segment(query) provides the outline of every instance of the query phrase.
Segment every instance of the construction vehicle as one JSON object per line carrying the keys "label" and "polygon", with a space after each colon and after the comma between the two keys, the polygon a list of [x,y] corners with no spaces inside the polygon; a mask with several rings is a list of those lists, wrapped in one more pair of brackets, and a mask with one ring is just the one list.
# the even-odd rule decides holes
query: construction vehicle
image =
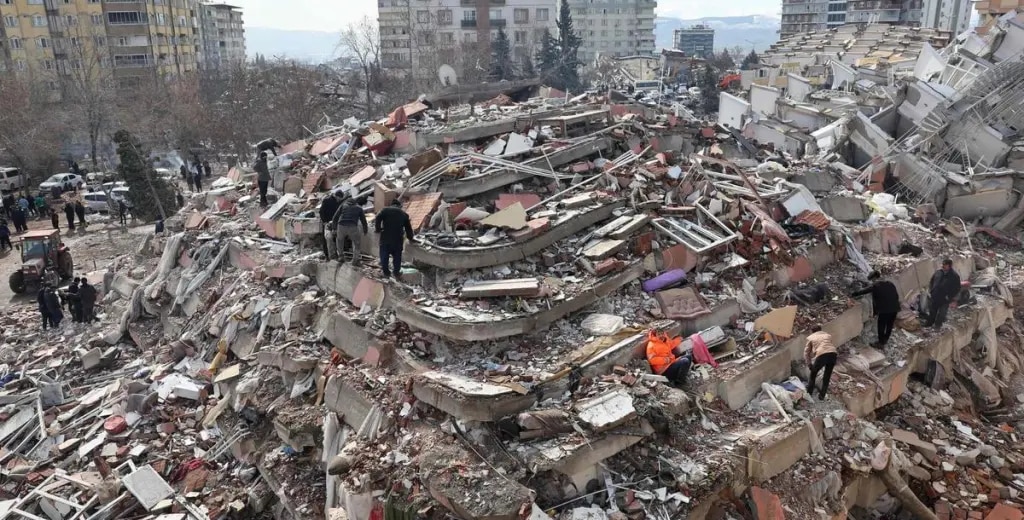
{"label": "construction vehicle", "polygon": [[719,87],[720,90],[728,90],[734,87],[740,87],[741,81],[741,75],[733,73],[731,74],[726,74],[720,82]]}
{"label": "construction vehicle", "polygon": [[74,267],[73,260],[70,252],[61,242],[59,230],[53,230],[31,230],[22,235],[19,245],[21,252],[21,268],[10,275],[9,284],[12,291],[17,294],[21,294],[38,289],[45,281],[56,286],[63,279],[72,278]]}

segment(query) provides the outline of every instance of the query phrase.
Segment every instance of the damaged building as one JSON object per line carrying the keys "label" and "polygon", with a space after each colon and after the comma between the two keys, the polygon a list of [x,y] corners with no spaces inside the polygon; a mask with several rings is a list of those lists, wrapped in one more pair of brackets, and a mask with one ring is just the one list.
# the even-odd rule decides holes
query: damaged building
{"label": "damaged building", "polygon": [[[745,96],[722,93],[718,121],[700,120],[685,112],[523,85],[476,102],[428,95],[377,121],[350,120],[324,126],[270,160],[271,205],[260,208],[249,168],[234,167],[153,234],[88,275],[104,285],[99,324],[71,324],[55,332],[25,332],[14,324],[36,320],[28,303],[4,316],[0,417],[0,518],[337,519],[838,519],[902,514],[904,518],[1022,518],[1024,463],[1019,434],[1024,403],[1024,341],[1015,319],[1024,263],[1018,234],[1024,210],[1016,185],[1024,157],[1019,135],[1024,77],[1019,16],[1006,15],[984,35],[965,34],[941,47],[920,34],[897,53],[843,36],[834,58],[783,67],[785,83],[752,81]],[[319,206],[326,196],[363,198],[369,221],[398,198],[416,235],[406,246],[400,282],[379,274],[375,233],[363,237],[361,266],[324,258]],[[826,400],[808,396],[804,347],[816,325],[830,334],[840,354]],[[871,299],[851,297],[874,269],[895,285],[902,302],[892,339],[880,350]],[[680,351],[701,352],[683,387],[651,372],[644,349],[652,332],[678,338]],[[945,327],[921,327],[930,280],[946,257],[964,282]]]}

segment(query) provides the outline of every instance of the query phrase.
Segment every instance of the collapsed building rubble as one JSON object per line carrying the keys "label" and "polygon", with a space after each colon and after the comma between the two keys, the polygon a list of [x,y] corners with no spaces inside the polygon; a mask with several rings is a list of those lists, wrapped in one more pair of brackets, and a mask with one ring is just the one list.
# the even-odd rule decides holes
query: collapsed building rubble
{"label": "collapsed building rubble", "polygon": [[[924,51],[889,84],[853,82],[850,91],[770,92],[750,92],[750,102],[723,93],[719,124],[589,95],[491,99],[474,105],[441,106],[424,99],[398,108],[384,121],[328,124],[271,160],[271,206],[259,208],[246,167],[234,168],[129,255],[118,258],[99,323],[40,333],[15,325],[35,321],[27,304],[4,317],[0,414],[2,518],[532,518],[836,518],[902,510],[918,518],[1013,517],[1024,503],[1024,458],[1018,450],[1024,347],[1014,316],[1020,293],[1016,137],[1005,134],[1021,117],[977,89],[1019,101],[1022,75],[1001,45],[1016,45],[1020,22],[1008,17],[985,35],[960,38],[942,52]],[[360,266],[324,259],[318,204],[331,194],[365,199],[369,219],[399,197],[415,231],[399,281],[385,279],[369,260]],[[684,388],[652,373],[643,355],[649,329],[681,337],[681,350],[707,349],[710,361],[694,366]],[[871,302],[849,297],[874,268],[895,284],[903,301],[896,332],[883,350],[877,350]],[[831,334],[841,353],[827,400],[809,398],[802,355],[806,336],[816,324]],[[947,256],[966,284],[945,328],[923,329],[919,317],[931,275]],[[795,124],[775,109],[845,98],[850,109],[829,108],[820,126]],[[946,96],[926,114],[918,103],[925,87]],[[974,135],[982,125],[1002,132],[1004,148]],[[775,139],[750,126],[787,125]],[[379,248],[372,233],[360,245],[369,258]],[[759,112],[728,111],[737,98]],[[995,190],[991,201],[963,201]]]}

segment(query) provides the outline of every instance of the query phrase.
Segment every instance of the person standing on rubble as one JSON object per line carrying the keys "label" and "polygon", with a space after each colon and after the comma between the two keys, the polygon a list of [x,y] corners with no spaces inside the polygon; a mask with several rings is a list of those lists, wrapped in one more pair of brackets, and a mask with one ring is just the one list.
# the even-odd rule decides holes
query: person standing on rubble
{"label": "person standing on rubble", "polygon": [[877,271],[872,271],[867,278],[873,284],[865,289],[851,293],[854,298],[870,294],[872,295],[872,307],[877,317],[878,340],[875,346],[879,348],[884,348],[890,338],[897,315],[901,309],[900,296],[896,286],[890,281],[881,279],[881,274]]}
{"label": "person standing on rubble", "polygon": [[59,229],[59,214],[55,208],[51,207],[49,211],[50,215],[51,222],[54,229]]}
{"label": "person standing on rubble", "polygon": [[67,221],[69,231],[75,231],[75,214],[73,206],[70,202],[64,202],[64,211]]}
{"label": "person standing on rubble", "polygon": [[34,197],[34,202],[36,209],[37,219],[42,219],[48,212],[48,210],[45,199],[41,192]]}
{"label": "person standing on rubble", "polygon": [[[344,263],[345,244],[347,240],[351,242],[352,248],[352,265],[358,267],[361,263],[361,246],[362,238],[368,231],[368,225],[363,207],[366,202],[365,198],[354,199],[349,197],[339,211],[336,211],[333,228],[336,234],[336,250],[339,263]],[[400,274],[400,259],[395,268],[396,275]],[[402,248],[401,241],[398,248]],[[402,252],[399,252],[399,259]]]}
{"label": "person standing on rubble", "polygon": [[[390,278],[394,272],[395,279],[401,281],[401,268],[404,245],[403,238],[413,241],[414,236],[409,215],[401,207],[401,202],[396,198],[390,206],[382,209],[375,219],[375,231],[378,235],[380,263],[384,277]],[[389,258],[392,262],[393,270],[389,268]],[[339,250],[339,256],[343,252]]]}
{"label": "person standing on rubble", "polygon": [[77,199],[74,204],[74,209],[79,221],[80,226],[85,229],[86,225],[86,209],[81,199]]}
{"label": "person standing on rubble", "polygon": [[117,200],[119,219],[120,225],[123,229],[127,227],[127,221],[128,207],[127,203],[124,198],[118,198]]}
{"label": "person standing on rubble", "polygon": [[46,293],[49,286],[47,283],[43,283],[40,288],[37,294],[37,299],[38,307],[42,320],[43,330],[45,331],[50,327],[52,323],[46,300]]}
{"label": "person standing on rubble", "polygon": [[210,178],[212,173],[212,169],[208,160],[204,160],[202,163],[202,169],[205,173],[205,178]]}
{"label": "person standing on rubble", "polygon": [[931,326],[937,330],[941,328],[945,321],[950,303],[959,295],[961,288],[961,280],[958,274],[952,269],[952,260],[947,258],[942,261],[941,268],[934,273],[929,285],[929,312],[924,324],[925,327]]}
{"label": "person standing on rubble", "polygon": [[54,328],[58,328],[63,318],[61,302],[57,294],[51,285],[47,285],[44,289],[43,298],[44,306],[50,326]]}
{"label": "person standing on rubble", "polygon": [[342,193],[340,190],[336,190],[323,199],[319,212],[320,217],[323,229],[324,251],[327,260],[334,259],[337,253],[334,237],[335,230],[334,225],[335,218],[341,206]]}
{"label": "person standing on rubble", "polygon": [[268,205],[267,194],[271,178],[268,165],[267,164],[267,155],[265,151],[261,151],[258,158],[253,167],[254,170],[257,174],[257,181],[260,197],[260,203],[262,207],[266,207]]}
{"label": "person standing on rubble", "polygon": [[69,286],[65,294],[69,313],[71,314],[73,322],[77,323],[81,321],[81,302],[79,292],[79,278],[74,278],[72,282]]}
{"label": "person standing on rubble", "polygon": [[804,353],[804,359],[810,367],[810,377],[807,384],[808,395],[813,395],[816,385],[817,373],[823,369],[822,383],[819,395],[820,401],[825,399],[834,367],[837,361],[837,350],[834,344],[831,334],[823,331],[820,326],[814,326],[811,333],[807,338]]}
{"label": "person standing on rubble", "polygon": [[97,296],[97,290],[83,277],[80,284],[79,291],[79,295],[81,310],[81,321],[85,323],[91,323],[96,320],[94,313]]}

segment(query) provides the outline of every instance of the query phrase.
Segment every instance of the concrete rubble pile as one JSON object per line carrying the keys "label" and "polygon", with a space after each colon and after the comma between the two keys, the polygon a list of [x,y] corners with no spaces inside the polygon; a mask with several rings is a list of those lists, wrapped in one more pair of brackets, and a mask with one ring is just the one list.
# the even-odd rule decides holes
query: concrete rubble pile
{"label": "concrete rubble pile", "polygon": [[[958,198],[1011,188],[1018,174],[1013,138],[998,159],[954,138],[970,120],[1009,129],[1016,114],[997,110],[960,75],[929,127],[913,119],[897,140],[879,126],[899,127],[920,89],[973,60],[974,78],[1015,97],[1014,59],[998,60],[1020,22],[1008,18],[985,36],[963,36],[942,52],[926,52],[892,85],[851,81],[850,90],[806,91],[799,100],[847,100],[822,113],[825,125],[764,133],[795,99],[752,87],[749,101],[725,93],[718,123],[643,105],[513,87],[470,104],[425,95],[379,121],[328,122],[307,140],[286,144],[271,161],[271,206],[259,207],[248,168],[236,167],[167,222],[165,234],[148,237],[111,266],[101,322],[39,333],[15,325],[36,320],[29,304],[4,317],[0,400],[0,518],[457,518],[476,519],[864,518],[870,511],[920,518],[1010,518],[1021,514],[1024,456],[1018,451],[1024,345],[1013,319],[1022,284],[1016,201],[985,215],[953,215]],[[415,231],[398,282],[379,274],[375,233],[363,237],[363,265],[324,259],[318,206],[331,193],[365,199],[368,219],[399,197]],[[643,352],[651,329],[680,337],[682,350],[708,349],[682,389],[651,373]],[[870,347],[877,339],[870,300],[849,297],[874,268],[897,286],[904,306],[885,350]],[[924,330],[918,318],[931,275],[947,256],[966,284],[946,327]],[[841,353],[827,400],[808,397],[802,348],[815,324],[831,334]],[[974,99],[969,115],[954,117],[961,101]],[[988,57],[966,49],[987,40]],[[942,166],[928,171],[900,164]]]}

